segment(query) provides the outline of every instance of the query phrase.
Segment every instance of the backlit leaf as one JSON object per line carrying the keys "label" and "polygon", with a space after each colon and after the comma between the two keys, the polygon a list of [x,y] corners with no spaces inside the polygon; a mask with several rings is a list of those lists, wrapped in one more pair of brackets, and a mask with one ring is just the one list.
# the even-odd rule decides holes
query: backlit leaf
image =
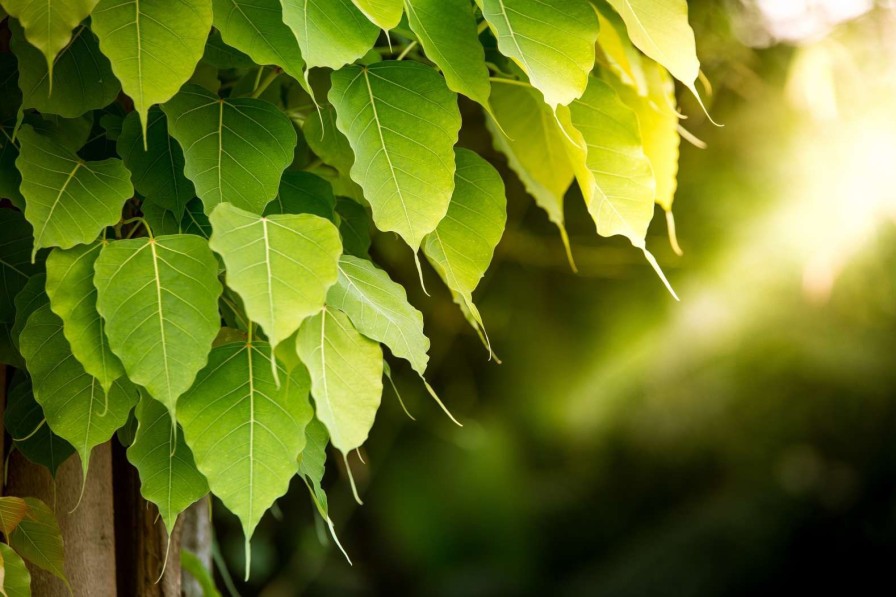
{"label": "backlit leaf", "polygon": [[24,498],[28,508],[26,516],[8,538],[9,546],[25,560],[61,579],[68,585],[64,569],[64,547],[62,535],[54,512],[41,500],[31,497]]}
{"label": "backlit leaf", "polygon": [[403,0],[353,0],[355,5],[361,10],[368,19],[382,29],[387,30],[394,28],[398,25],[401,19],[403,6]]}
{"label": "backlit leaf", "polygon": [[283,22],[292,29],[301,49],[301,53],[308,67],[326,67],[337,69],[360,58],[371,49],[379,33],[377,26],[370,22],[350,0],[281,0],[283,11]]}
{"label": "backlit leaf", "polygon": [[218,264],[205,239],[192,235],[172,235],[159,237],[114,241],[105,245],[95,263],[95,283],[97,290],[97,309],[105,321],[105,329],[112,351],[119,357],[130,379],[148,390],[151,395],[167,407],[173,419],[177,398],[191,386],[198,371],[205,366],[212,343],[220,328],[218,301],[222,288],[217,278]]}
{"label": "backlit leaf", "polygon": [[31,576],[22,558],[10,547],[5,544],[0,543],[0,589],[6,597],[31,597]]}
{"label": "backlit leaf", "polygon": [[3,535],[8,536],[25,516],[28,508],[26,503],[21,497],[0,497],[0,531]]}

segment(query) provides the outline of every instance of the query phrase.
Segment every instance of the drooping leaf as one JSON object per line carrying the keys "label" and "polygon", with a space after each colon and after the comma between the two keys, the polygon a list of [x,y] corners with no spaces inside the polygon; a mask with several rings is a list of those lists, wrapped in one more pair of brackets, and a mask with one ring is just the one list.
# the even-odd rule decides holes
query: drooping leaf
{"label": "drooping leaf", "polygon": [[403,7],[403,0],[353,0],[358,9],[372,22],[380,28],[387,31],[396,27],[399,23],[401,19]]}
{"label": "drooping leaf", "polygon": [[381,400],[382,388],[382,351],[379,344],[360,334],[345,314],[334,308],[328,308],[303,323],[299,330],[296,345],[298,354],[310,373],[316,416],[326,426],[335,447],[345,453],[362,445],[367,438]]}
{"label": "drooping leaf", "polygon": [[447,210],[454,186],[454,160],[453,147],[461,124],[456,95],[448,89],[442,77],[435,71],[419,63],[385,61],[366,67],[350,66],[333,73],[329,98],[337,113],[337,125],[350,141],[356,160],[351,170],[352,177],[363,189],[372,209],[374,222],[380,230],[397,232],[413,250],[417,250],[424,236],[435,229]]}
{"label": "drooping leaf", "polygon": [[322,486],[322,481],[325,473],[326,453],[329,442],[329,436],[325,427],[317,418],[313,418],[305,428],[306,445],[299,459],[299,474],[303,479],[311,494],[312,499],[320,515],[327,524],[333,539],[348,560],[348,556],[342,547],[335,532],[335,526],[329,515],[327,495]]}
{"label": "drooping leaf", "polygon": [[15,22],[11,22],[10,27],[12,33],[11,46],[18,60],[18,85],[23,94],[22,109],[35,108],[42,113],[57,114],[69,118],[77,117],[91,110],[105,107],[115,99],[121,88],[111,69],[109,61],[100,51],[96,37],[85,24],[75,30],[73,38],[56,57],[55,66],[51,76],[44,56],[23,38],[21,28]]}
{"label": "drooping leaf", "polygon": [[310,147],[321,160],[333,167],[341,174],[349,176],[354,160],[354,154],[349,142],[336,125],[336,112],[332,105],[327,105],[321,108],[318,117],[311,117],[306,120],[303,127],[304,136]]}
{"label": "drooping leaf", "polygon": [[46,290],[52,310],[64,321],[63,332],[75,357],[88,374],[96,378],[105,392],[109,391],[113,382],[125,374],[121,363],[110,348],[104,332],[104,324],[96,308],[97,293],[93,282],[95,262],[101,251],[102,243],[98,242],[90,245],[81,245],[68,250],[54,249],[47,258]]}
{"label": "drooping leaf", "polygon": [[597,12],[600,25],[600,32],[598,36],[598,45],[607,61],[610,69],[624,83],[634,88],[640,96],[645,94],[647,85],[642,68],[642,56],[632,43],[626,32],[626,27],[621,18],[605,0],[591,0]]}
{"label": "drooping leaf", "polygon": [[64,545],[60,529],[54,513],[46,504],[37,498],[27,497],[23,499],[29,507],[25,517],[8,538],[9,546],[25,560],[59,578],[68,586],[68,582],[64,569]]}
{"label": "drooping leaf", "polygon": [[281,0],[283,11],[283,21],[293,32],[301,49],[301,53],[308,67],[325,67],[337,69],[358,59],[371,49],[379,33],[378,28],[365,17],[350,0]]}
{"label": "drooping leaf", "polygon": [[16,449],[32,462],[46,467],[54,478],[61,464],[75,453],[75,448],[69,443],[52,432],[46,422],[43,410],[34,397],[30,378],[26,377],[19,383],[10,388],[7,398],[7,403],[4,415],[4,423]]}
{"label": "drooping leaf", "polygon": [[121,83],[123,89],[134,102],[134,108],[145,128],[150,107],[168,101],[190,77],[203,54],[206,40],[212,25],[212,0],[101,0],[92,13],[91,27],[98,37],[103,54],[110,59],[113,71]]}
{"label": "drooping leaf", "polygon": [[291,479],[298,471],[297,459],[305,444],[304,428],[312,416],[308,395],[309,383],[307,374],[301,366],[288,373],[282,366],[279,371],[280,385],[276,384],[269,362],[271,347],[264,342],[222,344],[211,351],[208,364],[197,377],[196,382],[182,398],[179,406],[178,417],[199,469],[207,479],[211,489],[240,520],[245,534],[247,557],[249,539],[262,516],[275,500],[285,493]]}
{"label": "drooping leaf", "polygon": [[19,336],[24,328],[28,318],[33,312],[43,305],[48,303],[49,299],[46,293],[46,274],[42,272],[33,275],[29,278],[24,287],[15,296],[14,302],[15,308],[15,317],[10,332],[13,344],[18,348],[18,342]]}
{"label": "drooping leaf", "polygon": [[214,66],[219,69],[244,68],[251,68],[256,66],[254,62],[249,56],[224,42],[219,29],[213,29],[207,41],[205,51],[202,60]]}
{"label": "drooping leaf", "polygon": [[15,321],[16,311],[14,300],[16,296],[25,286],[32,274],[39,272],[39,267],[31,263],[30,256],[32,251],[31,244],[32,229],[21,213],[14,210],[0,208],[0,363],[13,364],[21,364],[11,336],[11,329]]}
{"label": "drooping leaf", "polygon": [[19,497],[2,496],[0,499],[0,531],[4,536],[8,537],[18,524],[23,520],[26,515],[28,507],[25,501]]}
{"label": "drooping leaf", "polygon": [[371,242],[370,231],[371,224],[369,215],[364,207],[355,201],[344,197],[338,197],[336,201],[336,210],[340,219],[339,228],[343,246],[343,250],[345,254],[363,258],[367,257]]}
{"label": "drooping leaf", "polygon": [[606,237],[618,234],[625,236],[638,248],[644,248],[646,232],[654,212],[655,183],[650,163],[643,149],[636,115],[620,98],[610,85],[596,77],[591,77],[588,88],[584,96],[569,107],[570,136],[577,144],[568,143],[577,171],[577,175],[588,210],[595,222],[598,234]]}
{"label": "drooping leaf", "polygon": [[179,513],[208,493],[208,485],[204,476],[197,470],[191,450],[184,440],[182,432],[172,434],[171,421],[168,412],[163,404],[143,393],[135,411],[138,425],[133,442],[127,449],[128,460],[138,471],[141,482],[140,491],[144,498],[156,505],[170,536]]}
{"label": "drooping leaf", "polygon": [[83,474],[86,478],[90,455],[93,448],[109,439],[125,422],[137,398],[136,388],[124,379],[113,383],[108,393],[104,393],[98,380],[88,374],[75,358],[63,333],[63,321],[51,310],[49,305],[44,305],[31,314],[20,337],[20,348],[32,378],[34,397],[41,406],[50,429],[57,435],[73,445],[81,458]]}
{"label": "drooping leaf", "polygon": [[192,384],[198,371],[205,366],[212,343],[220,327],[217,302],[222,290],[217,277],[218,265],[206,241],[196,235],[171,235],[157,237],[115,241],[104,245],[96,261],[94,282],[97,289],[97,309],[103,318],[110,347],[119,358],[131,380],[147,389],[152,396],[164,404],[174,418],[176,401]]}
{"label": "drooping leaf", "polygon": [[180,552],[180,561],[181,569],[189,574],[201,587],[203,597],[221,597],[221,594],[216,587],[214,579],[211,571],[201,559],[194,553],[188,549],[182,548]]}
{"label": "drooping leaf", "polygon": [[304,81],[304,72],[305,65],[295,35],[283,21],[282,9],[279,0],[213,0],[214,16],[214,24],[224,42],[250,56],[254,62],[260,65],[276,65],[289,75],[299,81]]}
{"label": "drooping leaf", "polygon": [[546,103],[554,109],[558,105],[566,105],[584,93],[595,58],[595,44],[599,28],[597,17],[587,0],[477,0],[482,10],[482,14],[495,34],[501,53],[515,61],[528,76],[533,86],[542,92]]}
{"label": "drooping leaf", "polygon": [[478,39],[477,27],[471,3],[467,0],[406,0],[409,26],[418,38],[426,54],[441,70],[450,89],[467,96],[488,109],[490,91],[489,74],[483,48]]}
{"label": "drooping leaf", "polygon": [[45,57],[45,64],[52,75],[53,65],[56,57],[69,43],[72,37],[72,30],[88,16],[97,3],[97,0],[2,0],[0,4],[9,15],[16,18],[25,32],[25,38]]}
{"label": "drooping leaf", "polygon": [[533,88],[497,83],[492,90],[491,100],[493,113],[506,134],[502,133],[490,117],[486,123],[492,137],[495,148],[506,156],[509,165],[523,183],[527,191],[558,228],[567,254],[571,255],[564,215],[564,196],[575,177],[573,166],[566,154],[566,141],[563,131],[544,102],[540,92]]}
{"label": "drooping leaf", "polygon": [[386,272],[379,269],[370,261],[350,256],[343,256],[339,262],[339,279],[327,294],[327,304],[344,312],[352,322],[355,328],[367,337],[387,345],[396,356],[406,359],[417,373],[423,376],[428,360],[429,339],[423,333],[423,315],[408,302],[404,287],[392,281]]}
{"label": "drooping leaf", "polygon": [[266,206],[263,215],[288,214],[298,214],[303,213],[316,215],[331,221],[335,220],[335,206],[336,202],[331,185],[327,181],[312,173],[301,171],[286,171],[283,175],[277,197]]}
{"label": "drooping leaf", "polygon": [[328,220],[309,214],[286,214],[261,217],[227,204],[220,204],[210,215],[213,233],[209,242],[211,248],[222,256],[227,267],[227,284],[237,292],[243,300],[248,317],[261,326],[272,345],[276,346],[296,331],[303,320],[319,311],[324,306],[327,290],[336,282],[338,260],[342,250],[337,228]]}
{"label": "drooping leaf", "polygon": [[481,316],[472,299],[472,294],[491,262],[494,250],[503,234],[506,221],[506,201],[504,185],[499,173],[486,161],[473,152],[465,149],[456,149],[457,170],[455,190],[447,213],[435,231],[426,237],[422,250],[447,286],[461,299],[462,304],[472,315],[477,325],[476,329],[484,333],[484,327]]}
{"label": "drooping leaf", "polygon": [[631,40],[642,52],[663,66],[699,98],[695,86],[700,67],[696,52],[694,33],[688,22],[688,6],[686,0],[664,0],[660,2],[653,0],[607,0],[624,20]]}
{"label": "drooping leaf", "polygon": [[168,118],[169,131],[184,149],[186,176],[193,182],[208,214],[218,203],[226,202],[260,215],[266,204],[277,195],[282,172],[292,161],[297,138],[295,130],[286,116],[270,103],[252,98],[219,99],[216,95],[200,87],[188,85],[162,108]]}
{"label": "drooping leaf", "polygon": [[[133,112],[125,118],[116,145],[118,153],[131,174],[131,180],[135,188],[146,200],[171,212],[178,219],[182,216],[186,205],[196,194],[193,183],[184,176],[184,155],[182,149],[169,135],[165,114],[159,108],[154,108],[149,111],[145,140],[142,134],[138,115]],[[144,140],[147,146],[144,151]]]}
{"label": "drooping leaf", "polygon": [[94,241],[105,227],[113,225],[120,220],[123,203],[134,194],[129,173],[120,160],[115,158],[90,162],[84,160],[70,150],[40,135],[26,124],[19,131],[20,151],[16,164],[22,176],[21,192],[26,201],[25,216],[34,228],[34,253],[40,248],[57,246],[65,249]]}
{"label": "drooping leaf", "polygon": [[31,577],[23,559],[9,546],[5,544],[0,544],[0,592],[6,597],[31,597]]}

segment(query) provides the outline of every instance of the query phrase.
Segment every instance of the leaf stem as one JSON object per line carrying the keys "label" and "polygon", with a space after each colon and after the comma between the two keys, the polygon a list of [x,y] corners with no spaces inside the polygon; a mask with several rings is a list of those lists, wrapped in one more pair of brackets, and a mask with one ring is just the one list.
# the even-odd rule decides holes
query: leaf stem
{"label": "leaf stem", "polygon": [[489,77],[490,82],[496,82],[511,85],[519,86],[528,88],[532,87],[530,83],[513,79],[502,78],[498,77]]}
{"label": "leaf stem", "polygon": [[410,51],[414,49],[419,43],[415,40],[408,44],[401,53],[397,56],[396,61],[400,61],[404,59]]}
{"label": "leaf stem", "polygon": [[477,28],[477,35],[481,35],[488,27],[489,25],[487,20],[483,19],[479,24]]}
{"label": "leaf stem", "polygon": [[250,96],[252,98],[258,98],[277,78],[282,73],[282,69],[276,66],[264,79],[257,83],[255,89]]}

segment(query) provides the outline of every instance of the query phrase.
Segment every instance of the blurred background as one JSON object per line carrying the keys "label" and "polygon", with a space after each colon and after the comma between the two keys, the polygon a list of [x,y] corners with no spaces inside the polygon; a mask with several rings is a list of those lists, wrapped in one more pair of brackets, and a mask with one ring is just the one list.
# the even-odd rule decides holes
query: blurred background
{"label": "blurred background", "polygon": [[228,579],[227,569],[243,571],[242,536],[234,519],[217,503],[214,511],[219,553],[216,575],[223,592],[279,597],[295,595],[742,595],[791,591],[858,594],[889,591],[896,554],[896,105],[896,3],[867,0],[734,0],[688,3],[704,72],[713,86],[709,110],[724,129],[709,124],[692,98],[680,94],[685,128],[708,145],[704,150],[683,141],[675,210],[683,258],[670,251],[663,216],[658,210],[648,241],[682,300],[674,303],[641,255],[620,238],[599,240],[575,190],[568,197],[567,219],[580,274],[570,273],[556,229],[534,205],[475,121],[462,132],[462,143],[484,153],[506,175],[509,203],[508,229],[476,297],[501,365],[492,362],[432,272],[427,276],[432,299],[421,294],[412,262],[400,244],[382,234],[373,253],[410,290],[432,340],[431,383],[465,427],[457,428],[438,409],[403,362],[391,361],[396,384],[415,421],[409,420],[389,390],[363,457],[350,460],[365,505],[354,504],[341,459],[331,455],[325,480],[336,530],[353,563],[350,567],[316,518],[305,487],[298,480],[254,535],[251,583]]}

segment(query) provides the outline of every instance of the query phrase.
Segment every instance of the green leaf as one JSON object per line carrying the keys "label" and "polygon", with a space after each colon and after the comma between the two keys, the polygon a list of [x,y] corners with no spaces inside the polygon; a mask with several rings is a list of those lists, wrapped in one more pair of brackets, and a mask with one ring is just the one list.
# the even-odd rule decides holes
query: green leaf
{"label": "green leaf", "polygon": [[282,172],[293,160],[293,151],[297,141],[295,129],[286,116],[270,103],[254,98],[221,99],[203,88],[189,85],[163,107],[171,134],[184,149],[186,176],[193,182],[208,214],[218,203],[226,202],[255,213],[261,213],[265,205],[277,195]]}
{"label": "green leaf", "polygon": [[296,344],[298,354],[310,373],[316,415],[329,431],[334,446],[346,454],[364,443],[373,424],[382,395],[382,351],[379,344],[363,336],[355,329],[347,316],[334,308],[326,308],[320,313],[306,320],[299,329]]}
{"label": "green leaf", "polygon": [[463,307],[471,313],[477,325],[476,329],[484,335],[484,327],[481,316],[472,299],[472,294],[490,264],[494,251],[504,231],[506,220],[506,201],[504,185],[499,173],[486,161],[473,152],[465,149],[456,149],[457,166],[455,191],[446,215],[435,231],[426,237],[423,248],[425,254],[447,286],[458,296]]}
{"label": "green leaf", "polygon": [[20,337],[20,347],[33,381],[33,395],[41,406],[50,429],[75,447],[81,459],[85,480],[92,449],[110,438],[126,421],[130,410],[137,400],[136,389],[125,380],[115,381],[108,393],[104,393],[97,379],[89,375],[75,358],[63,333],[63,321],[50,310],[50,305],[43,305],[30,316]]}
{"label": "green leaf", "polygon": [[643,150],[637,117],[633,111],[623,103],[613,88],[602,80],[592,77],[585,95],[570,106],[569,111],[571,126],[570,137],[576,141],[576,146],[569,145],[576,160],[577,174],[586,204],[600,235],[607,237],[619,234],[627,237],[637,248],[644,248],[646,232],[654,212],[655,183],[650,163]]}
{"label": "green leaf", "polygon": [[15,161],[18,156],[18,149],[13,141],[3,133],[7,132],[3,130],[0,134],[0,198],[4,198],[9,199],[13,206],[23,212],[25,208],[25,201],[20,192],[21,176],[15,166]]}
{"label": "green leaf", "polygon": [[214,25],[221,35],[224,42],[248,55],[259,65],[275,65],[300,82],[304,81],[304,72],[305,65],[295,35],[283,21],[282,10],[279,0],[213,0],[214,14]]}
{"label": "green leaf", "polygon": [[553,110],[558,105],[566,105],[583,94],[588,83],[588,75],[593,67],[595,59],[595,44],[599,30],[598,20],[593,9],[586,0],[478,0],[484,17],[496,36],[499,50],[519,65],[528,76],[531,84],[543,93],[546,102]]}
{"label": "green leaf", "polygon": [[76,29],[72,40],[57,57],[52,75],[48,70],[46,62],[39,52],[22,38],[21,28],[11,21],[11,47],[18,60],[19,68],[18,85],[23,95],[21,109],[35,108],[42,113],[57,114],[69,118],[77,117],[91,110],[102,108],[114,101],[122,87],[112,72],[109,61],[100,51],[96,37],[85,24]]}
{"label": "green leaf", "polygon": [[212,343],[220,328],[217,302],[223,288],[217,278],[218,264],[206,241],[196,235],[171,235],[110,242],[105,245],[96,261],[94,282],[98,291],[97,308],[106,323],[105,329],[111,349],[120,359],[130,379],[148,390],[151,395],[166,406],[174,419],[176,401],[192,384],[198,371],[205,366]]}
{"label": "green leaf", "polygon": [[51,309],[64,321],[63,332],[70,345],[72,353],[84,368],[86,372],[97,379],[105,392],[109,391],[114,381],[125,374],[120,360],[112,353],[105,335],[103,322],[96,308],[97,292],[93,282],[94,274],[94,265],[101,251],[102,243],[98,242],[90,245],[81,245],[68,250],[54,249],[47,258],[46,292],[49,297]]}
{"label": "green leaf", "polygon": [[263,215],[288,214],[298,214],[303,213],[316,215],[331,221],[335,220],[335,206],[336,202],[331,185],[326,180],[312,173],[301,171],[286,171],[283,175],[277,197],[266,206]]}
{"label": "green leaf", "polygon": [[373,24],[352,4],[352,0],[281,0],[283,11],[283,21],[291,28],[300,47],[302,56],[309,67],[325,67],[337,69],[362,57],[371,49],[379,34],[378,28]]}
{"label": "green leaf", "polygon": [[149,108],[172,98],[190,77],[203,54],[205,45],[212,23],[212,0],[101,0],[92,13],[91,27],[99,38],[101,51],[110,59],[113,71],[122,84],[123,89],[131,98],[142,123],[146,127]]}
{"label": "green leaf", "polygon": [[321,108],[318,117],[309,117],[305,122],[303,128],[304,137],[312,150],[323,162],[333,167],[341,174],[348,176],[354,162],[354,154],[348,140],[336,126],[336,112],[332,105],[327,105]]}
{"label": "green leaf", "polygon": [[89,163],[70,150],[38,134],[27,124],[19,130],[20,152],[16,164],[22,176],[21,191],[26,200],[25,216],[34,228],[34,254],[39,248],[56,246],[66,248],[94,241],[106,226],[112,226],[120,220],[123,203],[133,195],[129,173],[120,160],[113,158]]}
{"label": "green leaf", "polygon": [[422,376],[426,368],[430,343],[423,331],[423,315],[408,302],[404,287],[392,281],[386,272],[379,269],[370,261],[350,256],[343,256],[339,262],[339,279],[327,294],[327,304],[344,312],[352,322],[355,328],[367,337],[387,345],[396,356],[406,359],[417,373]]}
{"label": "green leaf", "polygon": [[77,118],[65,118],[52,114],[45,114],[39,115],[32,111],[23,118],[23,122],[32,126],[37,133],[74,152],[78,152],[87,142],[94,124],[92,111]]}
{"label": "green leaf", "polygon": [[642,67],[642,55],[633,45],[626,32],[626,27],[620,16],[603,0],[591,0],[597,12],[600,25],[600,32],[598,36],[598,44],[607,61],[612,72],[616,74],[622,82],[636,89],[639,95],[646,94],[646,82]]}
{"label": "green leaf", "polygon": [[0,544],[0,591],[6,597],[31,597],[31,576],[22,558],[10,547],[4,544]]}
{"label": "green leaf", "polygon": [[4,423],[16,449],[32,462],[46,467],[55,479],[59,467],[76,451],[72,445],[52,432],[46,422],[43,410],[34,397],[30,378],[25,377],[22,381],[10,388],[7,398],[6,410],[4,414]]}
{"label": "green leaf", "polygon": [[29,278],[24,287],[15,296],[14,302],[15,308],[15,317],[10,332],[11,337],[14,345],[18,348],[18,342],[21,332],[24,328],[28,318],[35,310],[48,303],[49,299],[46,293],[46,274],[42,272],[33,275]]}
{"label": "green leaf", "polygon": [[86,18],[97,4],[97,0],[2,0],[0,4],[7,13],[18,20],[25,32],[25,37],[45,58],[45,64],[52,75],[54,62],[57,56],[69,43],[72,37],[72,31],[80,22]]}
{"label": "green leaf", "polygon": [[144,498],[156,505],[170,536],[178,515],[188,507],[208,493],[208,485],[204,476],[197,470],[191,450],[184,440],[182,432],[173,433],[168,412],[163,404],[143,393],[136,408],[137,430],[133,442],[127,450],[127,458],[138,471],[141,483],[140,490]]}
{"label": "green leaf", "polygon": [[476,22],[472,6],[468,0],[405,0],[409,25],[418,38],[426,54],[441,70],[450,89],[465,95],[488,109],[490,91],[489,74],[483,48],[479,41]]}
{"label": "green leaf", "polygon": [[247,316],[262,327],[271,344],[275,347],[297,330],[302,321],[323,308],[328,289],[336,282],[338,261],[342,248],[336,227],[328,220],[309,214],[286,214],[261,217],[227,204],[220,204],[210,215],[213,233],[209,243],[212,249],[222,256],[227,269],[226,282],[242,297]]}
{"label": "green leaf", "polygon": [[214,494],[241,520],[246,539],[247,559],[249,554],[248,543],[258,522],[273,502],[287,491],[291,479],[298,471],[297,459],[305,444],[304,428],[313,416],[308,400],[309,377],[301,366],[290,372],[280,367],[279,376],[282,381],[278,388],[270,365],[271,347],[263,342],[238,342],[215,347],[210,354],[208,366],[200,372],[194,385],[182,398],[178,414],[188,444],[192,449],[198,468],[205,476]]}
{"label": "green leaf", "polygon": [[26,502],[21,497],[0,497],[0,531],[3,535],[8,537],[15,528],[25,517],[28,509]]}
{"label": "green leaf", "polygon": [[15,297],[25,286],[31,276],[39,271],[39,267],[30,261],[32,228],[18,211],[0,208],[0,363],[19,364],[20,359],[15,350],[10,333],[16,317]]}
{"label": "green leaf", "polygon": [[312,499],[320,515],[327,524],[331,535],[334,541],[350,563],[348,556],[337,538],[333,521],[329,518],[327,495],[321,484],[325,473],[326,452],[329,441],[329,436],[325,426],[315,417],[308,424],[305,429],[306,445],[299,459],[299,474],[303,479],[311,494]]}
{"label": "green leaf", "polygon": [[338,113],[337,125],[349,140],[356,158],[351,171],[352,177],[363,189],[372,209],[374,222],[380,230],[397,232],[415,252],[423,237],[434,229],[446,213],[454,186],[454,156],[453,152],[461,122],[455,94],[448,89],[442,77],[434,70],[418,63],[403,61],[385,61],[366,67],[350,66],[333,73],[329,98]]}
{"label": "green leaf", "polygon": [[364,207],[355,201],[344,197],[338,197],[336,201],[336,210],[340,219],[339,228],[343,246],[343,253],[366,259],[371,244],[370,229],[370,217]]}
{"label": "green leaf", "polygon": [[660,2],[653,0],[608,0],[609,4],[616,10],[625,22],[631,41],[645,54],[666,68],[673,76],[684,84],[699,99],[695,86],[700,67],[696,52],[694,33],[688,22],[688,6],[686,0],[664,0]]}
{"label": "green leaf", "polygon": [[154,108],[149,111],[145,140],[141,134],[139,116],[133,112],[125,118],[116,145],[118,153],[131,174],[131,180],[135,188],[146,200],[172,212],[178,220],[182,216],[186,205],[196,194],[193,184],[184,175],[184,155],[182,149],[169,135],[165,114],[159,108]]}
{"label": "green leaf", "polygon": [[180,559],[181,569],[186,572],[198,582],[202,590],[202,597],[221,597],[220,593],[217,589],[211,572],[197,555],[187,549],[182,548],[180,552]]}
{"label": "green leaf", "polygon": [[403,6],[403,0],[353,0],[355,5],[368,19],[380,28],[384,30],[389,30],[395,28],[399,23],[401,19]]}
{"label": "green leaf", "polygon": [[[562,130],[537,89],[507,84],[496,84],[492,90],[491,101],[494,118],[488,118],[486,124],[491,134],[495,148],[506,156],[509,166],[517,175],[529,193],[557,227],[571,264],[572,260],[564,216],[564,197],[575,176],[573,166],[566,154],[567,141]],[[494,119],[500,122],[503,134]]]}
{"label": "green leaf", "polygon": [[9,546],[25,560],[61,579],[69,587],[64,568],[64,545],[60,529],[54,513],[46,504],[37,498],[28,497],[24,498],[29,508],[26,516],[8,538]]}

